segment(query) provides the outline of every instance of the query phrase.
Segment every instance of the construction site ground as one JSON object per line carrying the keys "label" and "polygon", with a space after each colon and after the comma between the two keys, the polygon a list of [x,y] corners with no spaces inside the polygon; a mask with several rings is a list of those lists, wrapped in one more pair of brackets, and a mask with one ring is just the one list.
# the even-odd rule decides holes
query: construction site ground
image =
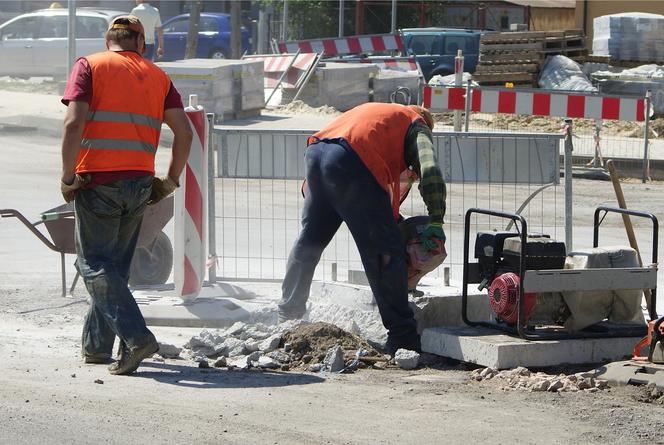
{"label": "construction site ground", "polygon": [[[385,369],[363,369],[351,374],[314,373],[307,371],[242,371],[199,367],[195,362],[182,359],[148,360],[133,377],[110,376],[104,366],[83,364],[80,357],[80,333],[87,304],[82,286],[72,299],[60,298],[58,258],[14,220],[2,220],[0,232],[0,339],[0,443],[153,443],[157,442],[264,443],[456,443],[460,442],[523,443],[660,443],[664,406],[645,387],[613,387],[595,392],[550,393],[514,390],[498,379],[479,381],[473,379],[473,366],[440,359],[410,372],[392,367]],[[0,118],[33,117],[36,129],[0,127],[1,208],[18,208],[34,221],[40,212],[62,202],[58,186],[60,163],[58,126],[45,127],[62,118],[63,108],[54,96],[21,94],[19,104],[14,93],[0,92]],[[613,198],[609,184],[575,179],[575,217],[589,225],[591,208]],[[664,184],[623,183],[626,197],[657,215],[664,215]],[[181,346],[201,329],[154,327],[160,341]],[[168,159],[168,149],[158,151],[157,169],[164,172]],[[546,370],[551,373],[581,371],[585,368]],[[614,226],[610,238],[622,236],[621,227]],[[588,230],[579,230],[579,237],[587,236]]]}

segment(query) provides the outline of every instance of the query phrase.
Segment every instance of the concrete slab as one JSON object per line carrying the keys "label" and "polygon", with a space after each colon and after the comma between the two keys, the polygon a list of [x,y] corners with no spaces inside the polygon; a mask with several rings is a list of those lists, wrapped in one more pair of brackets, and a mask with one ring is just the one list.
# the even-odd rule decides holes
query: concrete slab
{"label": "concrete slab", "polygon": [[607,380],[610,384],[621,385],[643,385],[654,384],[660,388],[664,388],[664,365],[658,365],[650,363],[636,362],[630,360],[610,363],[595,370],[595,377]]}
{"label": "concrete slab", "polygon": [[254,289],[240,285],[225,283],[217,283],[213,285],[204,286],[199,297],[190,302],[185,302],[176,296],[172,285],[149,289],[135,290],[133,294],[148,325],[157,326],[166,326],[220,328],[227,327],[238,321],[246,321],[276,323],[276,304],[277,298],[274,293],[264,292],[257,293]]}
{"label": "concrete slab", "polygon": [[630,355],[637,338],[570,339],[572,340],[529,341],[507,335],[501,334],[494,330],[486,328],[463,327],[425,328],[422,333],[422,351],[496,369],[507,369],[519,366],[530,367],[545,367],[566,364],[586,364],[608,362],[622,359]]}

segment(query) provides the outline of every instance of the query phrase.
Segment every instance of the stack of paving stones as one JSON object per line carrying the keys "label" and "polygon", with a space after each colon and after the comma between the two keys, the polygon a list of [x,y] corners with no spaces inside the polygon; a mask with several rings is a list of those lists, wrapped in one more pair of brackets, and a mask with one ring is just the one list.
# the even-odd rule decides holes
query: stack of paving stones
{"label": "stack of paving stones", "polygon": [[582,30],[573,29],[564,31],[491,33],[483,35],[480,40],[480,49],[479,62],[472,79],[481,85],[503,85],[508,82],[516,86],[536,86],[539,72],[547,56],[556,55],[563,55],[574,60],[583,60],[587,53],[585,42],[585,36]]}
{"label": "stack of paving stones", "polygon": [[532,372],[524,367],[518,367],[513,369],[501,371],[491,368],[482,368],[474,370],[471,374],[471,379],[476,381],[491,380],[499,382],[503,389],[549,392],[577,392],[581,391],[590,392],[595,392],[609,388],[607,381],[599,379],[596,379],[587,373],[580,373],[568,375],[564,374],[552,375],[541,372]]}

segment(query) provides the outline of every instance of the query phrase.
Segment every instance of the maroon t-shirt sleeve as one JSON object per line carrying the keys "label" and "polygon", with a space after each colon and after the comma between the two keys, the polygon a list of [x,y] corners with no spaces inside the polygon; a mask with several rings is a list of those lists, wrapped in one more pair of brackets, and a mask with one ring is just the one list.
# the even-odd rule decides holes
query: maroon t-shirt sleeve
{"label": "maroon t-shirt sleeve", "polygon": [[70,101],[81,101],[90,104],[92,97],[92,73],[88,61],[84,58],[79,58],[76,62],[73,67],[66,85],[64,93],[61,102],[67,106]]}
{"label": "maroon t-shirt sleeve", "polygon": [[180,108],[180,109],[184,108],[182,102],[181,96],[180,94],[171,82],[170,85],[169,90],[165,99],[165,104],[164,109]]}

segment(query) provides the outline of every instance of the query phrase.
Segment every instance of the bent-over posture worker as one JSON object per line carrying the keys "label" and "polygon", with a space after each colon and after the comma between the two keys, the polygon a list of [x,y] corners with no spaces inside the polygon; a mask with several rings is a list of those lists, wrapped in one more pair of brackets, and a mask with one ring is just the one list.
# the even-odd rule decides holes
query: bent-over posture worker
{"label": "bent-over posture worker", "polygon": [[[122,16],[113,20],[106,34],[107,51],[79,59],[72,70],[62,102],[68,107],[64,121],[61,190],[67,203],[75,198],[75,242],[77,254],[76,266],[91,296],[91,304],[85,320],[82,336],[82,354],[86,363],[110,363],[115,335],[120,339],[119,359],[108,368],[112,374],[129,374],[136,370],[142,360],[158,351],[158,343],[148,328],[128,287],[129,268],[134,252],[145,208],[172,193],[178,185],[178,180],[187,160],[192,138],[192,134],[179,94],[163,71],[142,56],[145,44],[143,27],[135,16]],[[154,178],[154,159],[158,144],[162,122],[166,122],[174,134],[170,166],[166,178]]]}
{"label": "bent-over posture worker", "polygon": [[421,236],[426,249],[435,249],[434,237],[444,240],[443,221],[445,210],[446,187],[434,156],[431,131],[434,123],[431,114],[422,107],[380,103],[367,103],[349,110],[309,139],[305,155],[306,182],[301,231],[289,256],[286,273],[282,286],[283,295],[279,307],[279,321],[303,317],[305,313],[314,271],[324,249],[334,236],[342,221],[346,223],[355,241],[384,325],[388,331],[387,349],[392,354],[399,348],[420,350],[420,341],[413,314],[408,304],[407,273],[404,242],[397,224],[401,200],[409,190],[415,176],[420,177],[420,191],[428,210],[430,222]]}

